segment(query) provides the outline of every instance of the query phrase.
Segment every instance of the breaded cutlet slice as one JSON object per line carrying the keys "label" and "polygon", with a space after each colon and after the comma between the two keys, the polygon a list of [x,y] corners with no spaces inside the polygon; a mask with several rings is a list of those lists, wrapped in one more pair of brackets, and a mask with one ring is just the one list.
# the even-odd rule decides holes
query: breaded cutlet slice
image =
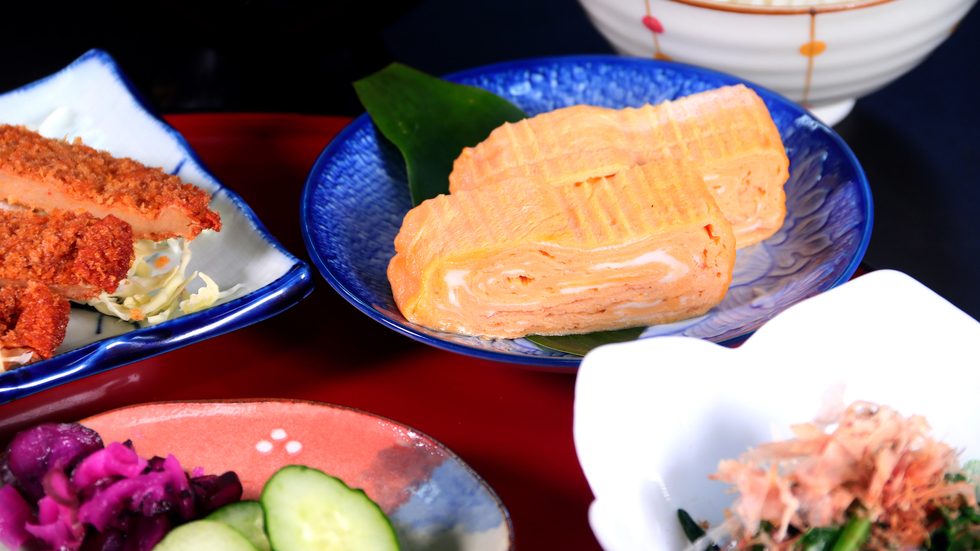
{"label": "breaded cutlet slice", "polygon": [[26,286],[32,279],[47,286],[56,294],[70,300],[85,300],[97,297],[104,291],[112,294],[126,276],[135,258],[133,234],[129,224],[111,215],[101,219],[84,212],[76,213],[56,210],[47,215],[28,211],[2,209],[0,213],[0,285]]}
{"label": "breaded cutlet slice", "polygon": [[15,357],[27,352],[33,352],[32,360],[50,358],[64,340],[69,317],[70,305],[66,300],[52,293],[46,285],[33,281],[28,281],[26,286],[8,285],[0,287],[0,348],[4,353],[4,357]]}
{"label": "breaded cutlet slice", "polygon": [[131,224],[135,238],[157,241],[179,236],[191,241],[205,229],[221,230],[220,214],[210,209],[210,196],[202,190],[158,168],[151,168],[129,158],[116,158],[104,151],[98,151],[81,143],[80,138],[72,142],[46,138],[21,126],[0,125],[0,197],[9,203],[49,212],[55,209],[74,211],[84,210],[100,218],[112,215]]}

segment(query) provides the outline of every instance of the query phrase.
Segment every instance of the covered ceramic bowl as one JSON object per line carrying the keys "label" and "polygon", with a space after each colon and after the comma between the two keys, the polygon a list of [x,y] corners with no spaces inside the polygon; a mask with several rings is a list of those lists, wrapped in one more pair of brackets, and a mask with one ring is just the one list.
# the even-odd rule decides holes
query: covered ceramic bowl
{"label": "covered ceramic bowl", "polygon": [[621,54],[672,60],[730,73],[776,91],[811,109],[825,123],[834,124],[847,115],[857,98],[875,91],[913,68],[949,36],[977,0],[580,0],[593,24]]}

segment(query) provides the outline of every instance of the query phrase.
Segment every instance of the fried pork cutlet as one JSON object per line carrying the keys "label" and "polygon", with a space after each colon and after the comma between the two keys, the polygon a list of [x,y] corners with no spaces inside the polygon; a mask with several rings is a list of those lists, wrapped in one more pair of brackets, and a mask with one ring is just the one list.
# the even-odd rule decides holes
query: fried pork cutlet
{"label": "fried pork cutlet", "polygon": [[43,137],[20,126],[0,125],[0,198],[11,203],[49,212],[55,209],[74,211],[84,210],[100,218],[112,215],[131,224],[135,238],[159,241],[177,236],[192,240],[205,229],[221,230],[220,215],[209,208],[210,196],[202,190],[158,168],[151,168],[129,158],[118,158],[84,145],[77,138],[73,143]]}
{"label": "fried pork cutlet", "polygon": [[135,258],[133,232],[129,224],[111,215],[101,219],[84,212],[77,213],[55,210],[48,215],[25,211],[0,209],[0,285],[26,286],[29,281],[33,280],[48,286],[55,294],[68,299],[83,300],[94,298],[105,292],[112,293],[127,274]]}
{"label": "fried pork cutlet", "polygon": [[[66,300],[52,293],[46,285],[33,281],[27,281],[26,286],[10,285],[0,287],[0,347],[4,358],[13,358],[21,356],[26,352],[34,353],[31,360],[50,358],[65,338],[70,306]],[[0,362],[0,372],[4,371],[2,362]]]}

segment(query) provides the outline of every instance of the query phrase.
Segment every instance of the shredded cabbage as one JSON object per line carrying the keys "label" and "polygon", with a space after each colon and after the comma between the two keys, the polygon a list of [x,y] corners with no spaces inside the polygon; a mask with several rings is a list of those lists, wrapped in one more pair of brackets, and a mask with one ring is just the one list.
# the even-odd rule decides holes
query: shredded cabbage
{"label": "shredded cabbage", "polygon": [[205,287],[202,287],[197,293],[191,294],[189,298],[180,302],[179,306],[182,312],[186,314],[197,312],[212,306],[219,300],[223,299],[233,294],[243,287],[242,284],[238,284],[225,291],[221,291],[215,282],[204,273],[197,273],[205,283]]}
{"label": "shredded cabbage", "polygon": [[[179,238],[158,242],[139,240],[135,245],[136,258],[127,276],[112,295],[104,292],[99,297],[85,302],[104,314],[118,317],[126,321],[134,321],[149,325],[154,325],[180,315],[196,312],[212,306],[218,301],[232,295],[243,287],[240,283],[225,291],[221,291],[211,278],[204,274],[196,271],[188,277],[184,276],[191,257],[188,241]],[[197,293],[187,295],[185,289],[190,282],[199,275],[205,284]]]}
{"label": "shredded cabbage", "polygon": [[0,352],[0,373],[6,372],[6,365],[11,364],[25,365],[30,362],[33,357],[33,352],[28,350],[19,353],[15,352],[11,355],[6,355],[2,352]]}

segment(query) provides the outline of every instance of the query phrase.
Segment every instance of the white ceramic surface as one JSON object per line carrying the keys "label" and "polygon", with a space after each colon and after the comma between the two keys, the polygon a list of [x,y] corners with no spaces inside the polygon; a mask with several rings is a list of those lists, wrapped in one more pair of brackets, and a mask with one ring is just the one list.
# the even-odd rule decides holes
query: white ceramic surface
{"label": "white ceramic surface", "polygon": [[912,69],[949,36],[976,0],[898,0],[843,2],[804,2],[793,0],[579,0],[592,22],[620,54],[667,59],[727,72],[776,91],[811,108],[825,124],[834,124],[847,115],[854,99],[869,94]]}
{"label": "white ceramic surface", "polygon": [[605,551],[662,551],[683,549],[686,543],[675,513],[681,507],[697,519],[719,523],[733,498],[724,483],[707,480],[721,459],[737,457],[750,446],[790,436],[789,425],[812,420],[827,390],[844,384],[846,403],[864,399],[894,407],[904,415],[924,414],[933,428],[933,434],[965,452],[962,459],[980,458],[980,433],[975,426],[980,414],[980,376],[980,323],[905,274],[892,271],[873,272],[793,306],[772,319],[739,348],[729,349],[703,340],[680,337],[641,340],[598,348],[585,357],[577,377],[574,411],[574,437],[578,456],[595,498],[588,515],[593,530]]}

